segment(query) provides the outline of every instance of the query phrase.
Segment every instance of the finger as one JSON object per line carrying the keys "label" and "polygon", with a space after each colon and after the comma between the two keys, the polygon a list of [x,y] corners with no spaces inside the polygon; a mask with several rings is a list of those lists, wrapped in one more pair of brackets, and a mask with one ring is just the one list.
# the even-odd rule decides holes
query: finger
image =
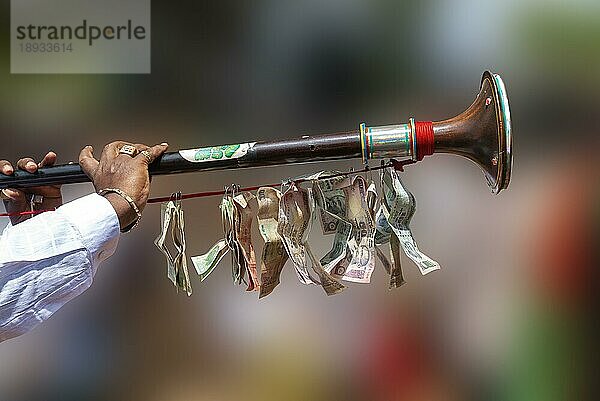
{"label": "finger", "polygon": [[84,147],[80,153],[79,158],[79,163],[81,167],[84,172],[88,177],[92,178],[99,164],[98,160],[95,159],[93,155],[93,147],[88,145],[89,146]]}
{"label": "finger", "polygon": [[[138,155],[143,151],[149,149],[148,145],[142,144],[135,144],[128,142],[121,142],[120,146],[118,146],[117,151],[118,155],[116,156],[125,160],[132,158],[134,158]],[[133,154],[130,154],[129,149],[125,152],[123,152],[123,149],[127,146],[128,148],[132,146],[135,148]]]}
{"label": "finger", "polygon": [[119,156],[119,151],[122,146],[128,142],[120,141],[114,141],[106,145],[105,145],[99,158],[101,162],[111,163],[115,158]]}
{"label": "finger", "polygon": [[17,168],[21,170],[24,170],[30,173],[35,173],[37,170],[38,166],[36,162],[31,158],[21,158],[17,163]]}
{"label": "finger", "polygon": [[11,163],[5,160],[1,160],[0,163],[0,172],[3,174],[8,175],[12,175],[14,172],[14,170]]}
{"label": "finger", "polygon": [[13,202],[17,204],[24,204],[26,201],[26,194],[22,191],[14,189],[3,189],[2,191],[3,197],[3,199]]}
{"label": "finger", "polygon": [[153,162],[164,153],[168,148],[168,144],[166,143],[161,143],[163,144],[156,145],[147,149],[147,151],[150,157],[149,158],[147,157],[143,154],[139,154],[136,158],[141,158],[142,161],[147,164],[151,164]]}
{"label": "finger", "polygon": [[134,156],[135,159],[140,160],[143,158],[147,159],[147,157],[141,152],[148,152],[149,155],[150,151],[150,147],[144,144],[134,144],[137,150],[137,154],[135,158]]}
{"label": "finger", "polygon": [[123,141],[115,141],[106,145],[103,150],[102,154],[100,158],[101,160],[103,159],[108,160],[112,160],[119,156],[119,152],[122,146],[130,143]]}
{"label": "finger", "polygon": [[57,156],[54,152],[50,151],[45,156],[42,160],[38,165],[39,168],[53,166],[57,160]]}
{"label": "finger", "polygon": [[[4,201],[5,209],[8,213],[19,213],[24,212],[29,210],[29,206],[26,194],[22,191],[14,189],[3,189],[2,192]],[[18,215],[10,217],[11,223],[15,225],[30,218],[32,216],[21,216]]]}
{"label": "finger", "polygon": [[134,144],[135,148],[137,149],[138,153],[145,150],[149,150],[150,148],[150,147],[144,144]]}

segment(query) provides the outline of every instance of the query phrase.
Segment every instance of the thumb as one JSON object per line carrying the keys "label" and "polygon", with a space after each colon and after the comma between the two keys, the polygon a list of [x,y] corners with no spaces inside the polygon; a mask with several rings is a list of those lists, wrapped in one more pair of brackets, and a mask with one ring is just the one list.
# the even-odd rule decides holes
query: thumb
{"label": "thumb", "polygon": [[[161,143],[163,144],[156,145],[147,149],[146,154],[146,155],[142,154],[138,155],[138,157],[141,157],[146,164],[150,164],[165,153],[168,148],[168,144],[166,143]],[[148,157],[146,157],[147,154]]]}
{"label": "thumb", "polygon": [[17,204],[21,205],[26,203],[26,196],[24,192],[20,190],[14,189],[6,189],[2,190],[2,199],[14,203],[12,204]]}
{"label": "thumb", "polygon": [[82,169],[88,177],[92,178],[99,164],[99,162],[94,158],[93,154],[93,150],[92,146],[88,146],[84,147],[80,153],[79,158],[79,163]]}
{"label": "thumb", "polygon": [[[24,212],[30,209],[28,204],[26,194],[22,191],[15,189],[3,189],[2,192],[2,199],[4,200],[4,204],[6,212],[11,213],[17,213]],[[28,216],[10,216],[11,224],[15,225],[24,220],[30,217]]]}

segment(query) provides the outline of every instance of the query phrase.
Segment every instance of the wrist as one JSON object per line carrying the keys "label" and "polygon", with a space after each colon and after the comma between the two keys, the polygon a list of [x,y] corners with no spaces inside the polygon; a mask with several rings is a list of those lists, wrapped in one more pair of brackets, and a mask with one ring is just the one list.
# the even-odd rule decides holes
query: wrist
{"label": "wrist", "polygon": [[134,209],[133,205],[123,196],[116,192],[103,190],[98,193],[107,199],[117,214],[119,221],[121,232],[129,231],[138,223],[141,216],[138,210]]}

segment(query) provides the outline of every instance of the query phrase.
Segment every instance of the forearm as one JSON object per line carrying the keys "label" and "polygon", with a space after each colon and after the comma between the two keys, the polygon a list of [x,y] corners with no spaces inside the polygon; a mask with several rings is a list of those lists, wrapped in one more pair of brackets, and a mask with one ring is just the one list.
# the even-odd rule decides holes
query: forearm
{"label": "forearm", "polygon": [[99,264],[113,254],[117,245],[119,234],[119,222],[116,214],[111,205],[106,199],[94,194],[62,206],[55,212],[45,213],[18,225],[7,228],[0,239],[0,340],[10,338],[22,334],[50,316],[63,305],[81,293],[90,286]]}
{"label": "forearm", "polygon": [[24,334],[48,318],[68,302],[84,292],[92,283],[96,269],[93,265],[86,250],[82,249],[74,252],[35,262],[18,262],[5,266],[0,274],[0,342]]}

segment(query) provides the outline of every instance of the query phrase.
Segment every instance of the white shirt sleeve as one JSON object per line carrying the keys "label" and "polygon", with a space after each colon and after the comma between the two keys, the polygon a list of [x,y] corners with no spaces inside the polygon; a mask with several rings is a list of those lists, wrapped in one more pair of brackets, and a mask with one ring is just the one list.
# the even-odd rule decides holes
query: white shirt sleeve
{"label": "white shirt sleeve", "polygon": [[61,307],[90,287],[99,264],[112,255],[116,249],[120,233],[118,217],[110,203],[103,197],[96,194],[92,194],[63,205],[54,212],[48,212],[37,216],[15,226],[9,225],[0,236],[0,342],[23,334],[48,318]]}

